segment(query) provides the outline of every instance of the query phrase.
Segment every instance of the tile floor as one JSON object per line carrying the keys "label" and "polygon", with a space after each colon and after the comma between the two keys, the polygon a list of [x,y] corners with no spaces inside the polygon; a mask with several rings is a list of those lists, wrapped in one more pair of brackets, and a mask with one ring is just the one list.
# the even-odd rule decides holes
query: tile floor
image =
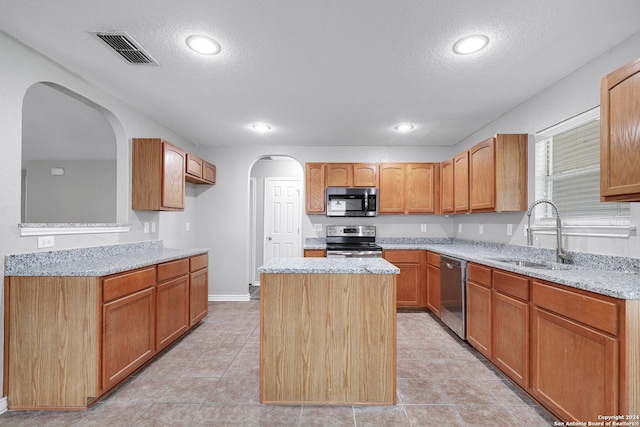
{"label": "tile floor", "polygon": [[8,411],[0,416],[0,426],[288,426],[518,426],[551,426],[555,420],[508,381],[474,350],[454,336],[429,313],[397,313],[397,405],[391,407],[327,406],[268,406],[259,404],[259,300],[244,302],[211,302],[209,316],[196,328],[92,408],[86,411]]}

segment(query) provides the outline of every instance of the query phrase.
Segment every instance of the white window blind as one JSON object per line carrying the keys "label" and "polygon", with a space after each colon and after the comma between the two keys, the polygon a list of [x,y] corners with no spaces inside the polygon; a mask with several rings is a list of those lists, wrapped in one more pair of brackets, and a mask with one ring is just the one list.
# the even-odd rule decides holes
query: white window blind
{"label": "white window blind", "polygon": [[[600,202],[600,131],[599,108],[596,108],[536,134],[535,169],[536,178],[535,185],[536,199],[544,198],[553,200],[556,204],[563,220],[570,223],[587,225],[628,223],[629,215],[629,203],[621,202]],[[543,225],[554,218],[551,206],[544,204],[535,208],[536,223]]]}

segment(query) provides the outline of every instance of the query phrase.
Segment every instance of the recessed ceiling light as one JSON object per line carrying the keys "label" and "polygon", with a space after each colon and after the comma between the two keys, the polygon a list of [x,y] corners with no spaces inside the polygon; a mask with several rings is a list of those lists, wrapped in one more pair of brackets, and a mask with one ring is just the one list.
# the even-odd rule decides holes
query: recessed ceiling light
{"label": "recessed ceiling light", "polygon": [[408,132],[414,129],[414,125],[406,123],[404,124],[399,124],[394,127],[395,130],[399,132]]}
{"label": "recessed ceiling light", "polygon": [[186,40],[187,45],[193,50],[198,53],[209,55],[214,55],[220,52],[221,48],[217,42],[210,38],[205,36],[197,35],[191,35]]}
{"label": "recessed ceiling light", "polygon": [[463,38],[459,40],[454,44],[453,48],[454,52],[458,54],[463,55],[469,54],[477,52],[481,50],[487,46],[489,42],[489,38],[484,35],[472,35]]}
{"label": "recessed ceiling light", "polygon": [[254,124],[252,125],[252,129],[258,132],[267,132],[271,130],[272,129],[270,125],[259,123],[258,124]]}

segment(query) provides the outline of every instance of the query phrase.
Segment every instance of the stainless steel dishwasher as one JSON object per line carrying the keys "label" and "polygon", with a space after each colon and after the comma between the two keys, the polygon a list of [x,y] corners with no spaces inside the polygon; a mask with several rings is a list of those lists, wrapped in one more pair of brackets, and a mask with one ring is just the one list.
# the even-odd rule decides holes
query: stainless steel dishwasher
{"label": "stainless steel dishwasher", "polygon": [[466,289],[467,267],[467,261],[441,255],[440,260],[440,275],[441,279],[440,283],[441,299],[441,320],[455,333],[464,340],[466,340]]}

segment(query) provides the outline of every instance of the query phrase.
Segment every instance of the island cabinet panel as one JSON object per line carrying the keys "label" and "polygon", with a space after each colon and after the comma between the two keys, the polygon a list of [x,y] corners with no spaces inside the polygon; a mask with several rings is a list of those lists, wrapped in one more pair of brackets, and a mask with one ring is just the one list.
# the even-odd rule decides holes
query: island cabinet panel
{"label": "island cabinet panel", "polygon": [[98,374],[100,354],[100,284],[98,279],[93,277],[11,277],[5,279],[5,359],[4,394],[10,409],[22,409],[59,408],[80,409],[85,408],[100,395],[100,378]]}
{"label": "island cabinet panel", "polygon": [[640,169],[638,165],[640,158],[640,127],[638,123],[640,115],[640,59],[637,59],[604,77],[601,82],[601,131],[600,148],[601,197],[601,201],[640,201]]}
{"label": "island cabinet panel", "polygon": [[395,359],[396,321],[394,275],[346,274],[263,274],[261,275],[260,402],[264,404],[294,404],[393,405],[396,401],[396,370]]}

